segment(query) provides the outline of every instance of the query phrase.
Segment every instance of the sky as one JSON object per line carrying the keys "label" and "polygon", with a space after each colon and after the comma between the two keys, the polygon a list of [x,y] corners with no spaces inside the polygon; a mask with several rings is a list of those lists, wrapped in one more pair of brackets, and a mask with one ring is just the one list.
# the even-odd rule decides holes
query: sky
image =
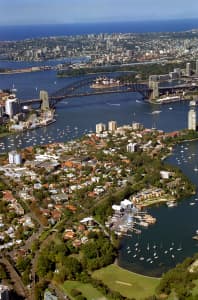
{"label": "sky", "polygon": [[164,19],[162,20],[173,19],[185,19],[198,18],[198,0],[0,0],[0,25],[13,25],[36,24],[47,24],[80,23],[84,23],[124,21],[155,20]]}

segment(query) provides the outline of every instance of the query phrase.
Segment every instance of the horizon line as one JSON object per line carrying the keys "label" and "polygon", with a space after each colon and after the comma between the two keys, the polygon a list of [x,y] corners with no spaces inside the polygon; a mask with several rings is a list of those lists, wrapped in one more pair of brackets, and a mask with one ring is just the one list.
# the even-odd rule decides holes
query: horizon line
{"label": "horizon line", "polygon": [[70,25],[87,24],[85,25],[94,24],[98,24],[117,23],[135,23],[152,22],[156,22],[163,21],[161,22],[176,21],[190,21],[197,20],[198,22],[198,17],[193,17],[191,18],[175,18],[157,19],[149,19],[125,20],[114,20],[90,21],[86,21],[66,22],[68,23],[64,22],[56,23],[57,22],[51,23],[23,23],[19,24],[15,23],[11,24],[1,24],[0,22],[0,27],[4,27],[4,26],[8,27],[17,26],[45,26],[54,25],[52,26],[59,25]]}

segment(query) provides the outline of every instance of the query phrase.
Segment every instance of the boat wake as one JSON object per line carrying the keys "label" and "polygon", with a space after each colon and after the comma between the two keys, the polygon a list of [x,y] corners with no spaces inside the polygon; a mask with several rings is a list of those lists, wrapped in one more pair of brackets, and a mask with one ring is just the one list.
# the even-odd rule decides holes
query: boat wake
{"label": "boat wake", "polygon": [[66,101],[61,101],[61,104],[68,104],[70,102]]}
{"label": "boat wake", "polygon": [[120,103],[106,103],[107,105],[114,106],[120,106]]}
{"label": "boat wake", "polygon": [[136,103],[144,104],[144,102],[140,100],[136,99]]}
{"label": "boat wake", "polygon": [[163,111],[157,110],[152,112],[149,114],[154,115],[159,114]]}

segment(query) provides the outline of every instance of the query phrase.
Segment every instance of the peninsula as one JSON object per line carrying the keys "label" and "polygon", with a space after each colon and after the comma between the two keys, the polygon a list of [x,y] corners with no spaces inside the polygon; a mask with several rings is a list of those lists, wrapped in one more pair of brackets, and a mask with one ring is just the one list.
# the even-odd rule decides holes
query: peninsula
{"label": "peninsula", "polygon": [[[145,206],[171,200],[177,201],[194,193],[194,187],[179,169],[166,165],[163,158],[170,153],[175,142],[198,137],[195,131],[184,131],[169,133],[154,129],[146,129],[139,123],[117,127],[116,122],[110,121],[108,130],[98,131],[100,127],[97,123],[97,133],[88,134],[79,139],[65,143],[60,143],[31,147],[21,150],[20,153],[14,152],[1,156],[1,193],[0,222],[1,241],[0,250],[6,257],[6,261],[1,258],[0,265],[6,281],[10,277],[14,282],[14,271],[7,275],[6,271],[9,265],[19,273],[24,296],[28,299],[30,292],[41,296],[46,288],[54,285],[60,289],[63,282],[70,280],[86,281],[97,287],[101,285],[105,288],[103,281],[95,281],[92,272],[114,262],[119,246],[119,241],[112,226],[106,227],[108,218],[112,217],[114,207],[127,199],[138,213]],[[144,226],[146,222],[151,223],[152,216],[148,216],[141,225]],[[106,296],[110,297],[111,291],[106,287]],[[119,294],[117,298],[122,299],[126,298]],[[134,230],[133,226],[127,230]]]}

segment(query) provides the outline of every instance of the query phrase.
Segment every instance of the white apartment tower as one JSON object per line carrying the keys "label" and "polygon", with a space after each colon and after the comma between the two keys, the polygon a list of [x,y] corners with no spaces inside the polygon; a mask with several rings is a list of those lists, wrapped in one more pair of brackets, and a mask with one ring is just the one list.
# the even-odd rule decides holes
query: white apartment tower
{"label": "white apartment tower", "polygon": [[188,63],[186,63],[186,76],[190,76],[191,74],[191,65],[188,61]]}
{"label": "white apartment tower", "polygon": [[196,60],[196,66],[195,73],[197,77],[198,75],[198,60]]}
{"label": "white apartment tower", "polygon": [[108,131],[113,132],[115,132],[117,128],[117,122],[115,121],[109,121],[108,124]]}
{"label": "white apartment tower", "polygon": [[5,103],[5,113],[11,118],[18,113],[19,113],[20,109],[19,108],[19,104],[18,99],[17,99],[15,94],[10,94],[12,95],[9,95]]}
{"label": "white apartment tower", "polygon": [[96,133],[99,134],[106,130],[106,125],[102,123],[98,123],[97,125],[96,123]]}
{"label": "white apartment tower", "polygon": [[190,105],[189,103],[190,109],[188,113],[188,129],[191,130],[195,130],[196,132],[196,102],[194,101],[190,101]]}

